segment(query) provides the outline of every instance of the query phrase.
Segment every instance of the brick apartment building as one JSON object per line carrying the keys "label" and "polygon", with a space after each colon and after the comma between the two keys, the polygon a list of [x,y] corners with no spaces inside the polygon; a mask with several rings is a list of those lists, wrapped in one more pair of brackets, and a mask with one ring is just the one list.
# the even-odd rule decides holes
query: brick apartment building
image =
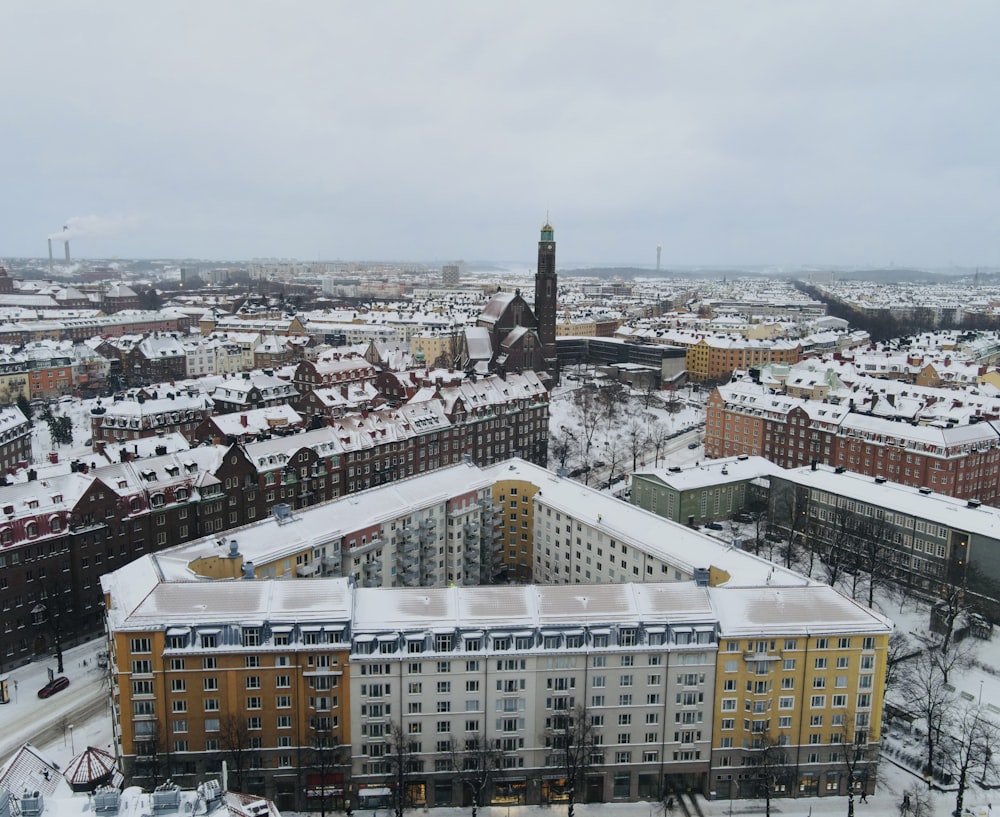
{"label": "brick apartment building", "polygon": [[740,381],[719,387],[709,396],[705,432],[705,454],[710,457],[759,455],[789,469],[817,462],[915,487],[923,487],[962,499],[974,499],[990,505],[1000,504],[1000,423],[988,419],[972,424],[943,423],[920,425],[854,412],[851,405],[789,397],[752,382]]}
{"label": "brick apartment building", "polygon": [[[98,633],[96,582],[100,574],[139,555],[266,518],[279,503],[297,510],[471,459],[486,466],[519,454],[540,464],[545,463],[548,431],[548,393],[532,372],[484,379],[447,394],[391,410],[343,416],[334,426],[240,445],[200,445],[190,450],[93,469],[85,461],[70,475],[0,488],[0,661],[20,663],[51,646],[54,635],[45,615],[30,613],[54,581],[67,601],[54,612],[75,611],[58,625],[64,639]],[[94,440],[111,442],[155,437],[158,431],[181,433],[190,441],[209,410],[184,401],[205,399],[176,395],[170,398],[113,402],[93,419]]]}

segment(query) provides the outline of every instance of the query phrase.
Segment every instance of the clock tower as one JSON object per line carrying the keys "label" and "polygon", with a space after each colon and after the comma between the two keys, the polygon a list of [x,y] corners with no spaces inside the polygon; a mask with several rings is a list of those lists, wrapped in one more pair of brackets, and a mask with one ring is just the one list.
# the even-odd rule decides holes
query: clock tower
{"label": "clock tower", "polygon": [[559,377],[558,361],[556,349],[557,280],[556,269],[556,250],[553,227],[547,221],[541,228],[535,284],[534,309],[546,370],[552,379],[551,385],[559,384]]}

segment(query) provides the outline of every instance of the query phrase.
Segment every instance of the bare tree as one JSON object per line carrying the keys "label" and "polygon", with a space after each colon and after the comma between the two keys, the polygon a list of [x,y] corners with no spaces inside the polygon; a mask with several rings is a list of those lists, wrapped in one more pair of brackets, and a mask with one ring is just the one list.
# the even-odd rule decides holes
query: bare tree
{"label": "bare tree", "polygon": [[809,529],[810,509],[809,490],[789,483],[780,483],[772,487],[772,500],[768,523],[773,531],[781,531],[783,542],[780,554],[786,568],[791,568],[797,548]]}
{"label": "bare tree", "polygon": [[585,793],[585,781],[597,745],[595,728],[584,705],[578,705],[573,708],[558,710],[551,716],[546,718],[544,740],[547,751],[547,765],[559,768],[563,772],[568,798],[567,817],[573,817],[579,791]]}
{"label": "bare tree", "polygon": [[752,750],[747,760],[751,770],[745,778],[745,782],[750,787],[747,795],[765,800],[765,817],[771,817],[771,801],[785,783],[786,785],[794,769],[790,765],[787,751],[778,738],[768,733],[760,733],[752,742]]}
{"label": "bare tree", "polygon": [[482,735],[477,734],[473,737],[466,739],[462,745],[453,737],[450,738],[452,757],[451,762],[456,777],[471,794],[472,802],[472,817],[476,817],[479,808],[483,805],[496,777],[503,767],[504,753],[496,741],[491,741]]}
{"label": "bare tree", "polygon": [[882,509],[878,509],[872,517],[866,517],[860,533],[857,550],[859,559],[868,575],[867,607],[874,608],[876,590],[893,584],[894,563],[890,556],[891,550],[885,546],[893,532]]}
{"label": "bare tree", "polygon": [[648,436],[645,428],[642,422],[637,418],[633,418],[628,424],[625,430],[625,436],[628,452],[631,456],[632,460],[632,471],[636,471],[638,460],[643,455],[648,440]]}
{"label": "bare tree", "polygon": [[935,754],[940,740],[948,725],[948,718],[954,706],[955,698],[945,679],[940,663],[933,651],[925,651],[908,663],[904,679],[900,685],[901,696],[910,712],[924,720],[926,728],[926,753],[924,767],[929,787],[935,768]]}
{"label": "bare tree", "polygon": [[681,405],[679,397],[675,388],[672,387],[667,390],[667,396],[664,405],[665,409],[671,414],[675,414],[680,411]]}
{"label": "bare tree", "polygon": [[333,785],[339,769],[345,769],[349,763],[349,752],[346,747],[338,745],[337,735],[332,731],[329,717],[312,718],[307,759],[309,770],[317,779],[315,792],[311,794],[310,805],[318,804],[321,817],[326,817],[327,812],[332,810]]}
{"label": "bare tree", "polygon": [[932,614],[943,631],[943,640],[941,646],[941,653],[948,654],[958,620],[965,610],[965,594],[962,588],[948,585],[943,591],[941,600],[934,608]]}
{"label": "bare tree", "polygon": [[753,535],[751,547],[752,551],[755,555],[759,555],[761,547],[764,542],[768,526],[768,520],[767,505],[765,501],[758,499],[752,499],[748,505],[747,510],[753,522]]}
{"label": "bare tree", "polygon": [[922,789],[918,786],[914,786],[905,790],[899,808],[899,813],[900,817],[932,817],[933,813],[933,806],[926,790]]}
{"label": "bare tree", "polygon": [[604,450],[607,457],[609,470],[608,475],[608,487],[613,482],[616,468],[621,464],[625,453],[622,447],[622,440],[620,434],[604,442]]}
{"label": "bare tree", "polygon": [[896,686],[905,676],[903,662],[914,658],[919,655],[920,651],[916,649],[907,635],[899,629],[894,629],[889,638],[886,666],[885,689],[887,691]]}
{"label": "bare tree", "polygon": [[72,588],[69,583],[54,579],[45,583],[42,589],[40,602],[34,610],[36,624],[43,624],[49,636],[51,645],[57,662],[57,673],[62,674],[64,670],[63,642],[76,623],[76,618],[73,614]]}
{"label": "bare tree", "polygon": [[606,432],[610,434],[613,426],[619,418],[622,410],[625,398],[625,391],[620,383],[614,382],[602,386],[599,390],[599,401],[602,418],[605,422]]}
{"label": "bare tree", "polygon": [[393,793],[395,817],[403,817],[405,808],[412,804],[407,801],[409,785],[413,775],[415,763],[413,745],[413,741],[400,724],[393,721],[389,723],[387,751],[385,758],[389,770],[390,784]]}
{"label": "bare tree", "polygon": [[565,470],[567,461],[577,447],[576,437],[572,431],[564,426],[560,426],[559,431],[551,435],[550,452],[558,463],[561,470]]}
{"label": "bare tree", "polygon": [[642,391],[643,403],[643,408],[648,409],[651,401],[657,392],[657,378],[652,377],[648,377],[645,381]]}
{"label": "bare tree", "polygon": [[871,747],[868,742],[869,726],[866,713],[860,713],[850,710],[846,712],[835,713],[833,718],[840,718],[840,732],[836,736],[843,750],[839,756],[847,777],[848,817],[854,817],[855,809],[854,795],[860,791],[864,800],[870,786],[874,784],[874,777],[877,759],[872,752],[877,752],[877,747]]}
{"label": "bare tree", "polygon": [[669,431],[665,425],[659,420],[651,424],[648,437],[649,443],[653,448],[655,459],[654,465],[658,466],[660,461],[661,455],[669,439]]}
{"label": "bare tree", "polygon": [[959,642],[953,643],[949,651],[945,652],[941,649],[932,651],[932,656],[939,667],[944,682],[948,683],[953,673],[963,671],[971,667],[975,662],[977,647],[976,642],[969,638]]}
{"label": "bare tree", "polygon": [[[160,721],[156,719],[151,721],[142,721],[136,722],[136,746],[135,775],[141,777],[150,779],[149,788],[154,788],[158,785],[169,762],[169,756],[166,745],[165,731]],[[143,724],[143,732],[139,732],[139,723]]]}
{"label": "bare tree", "polygon": [[844,571],[853,568],[856,576],[856,562],[855,541],[857,518],[842,501],[832,512],[832,519],[828,518],[825,524],[815,524],[810,526],[810,530],[814,532],[810,550],[821,549],[826,582],[832,587],[836,587]]}
{"label": "bare tree", "polygon": [[[573,391],[573,410],[576,418],[580,436],[580,450],[584,468],[590,467],[591,462],[591,449],[593,440],[600,418],[600,408],[595,397],[594,389],[585,387]],[[589,485],[589,477],[586,481]],[[585,472],[589,475],[589,471]]]}
{"label": "bare tree", "polygon": [[245,791],[244,782],[244,777],[249,765],[252,752],[251,745],[251,739],[246,718],[243,714],[231,713],[222,718],[220,722],[220,745],[228,761],[229,771],[235,776],[237,791]]}
{"label": "bare tree", "polygon": [[951,763],[950,770],[957,786],[954,815],[964,815],[964,797],[970,782],[970,777],[978,767],[982,767],[982,779],[984,783],[987,772],[993,765],[993,756],[997,748],[1000,731],[997,724],[983,717],[978,706],[966,706],[956,718],[949,742],[949,747],[946,754]]}

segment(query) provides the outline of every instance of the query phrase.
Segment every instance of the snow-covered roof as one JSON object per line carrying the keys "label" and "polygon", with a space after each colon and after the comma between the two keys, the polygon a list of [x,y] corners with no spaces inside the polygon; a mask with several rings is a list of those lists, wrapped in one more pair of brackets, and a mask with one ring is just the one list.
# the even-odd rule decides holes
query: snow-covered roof
{"label": "snow-covered roof", "polygon": [[886,633],[892,631],[892,623],[886,618],[844,596],[828,585],[804,587],[774,586],[739,586],[707,589],[719,622],[721,637],[761,636],[790,634],[819,635],[826,633],[848,634],[852,632],[871,633],[881,630]]}
{"label": "snow-covered roof", "polygon": [[673,623],[680,621],[710,622],[715,616],[705,589],[690,582],[656,584],[542,585],[416,588],[397,588],[388,593],[382,588],[358,588],[354,592],[353,634],[384,630],[421,631],[434,627],[479,628],[483,629],[584,626],[594,623],[606,625]]}
{"label": "snow-covered roof", "polygon": [[288,404],[213,416],[209,420],[223,435],[238,437],[263,433],[273,429],[300,426],[303,421],[303,417]]}
{"label": "snow-covered roof", "polygon": [[[225,537],[210,536],[158,553],[155,558],[166,578],[174,580],[190,579],[189,563],[199,558],[220,555],[220,541],[234,538],[244,559],[259,565],[278,559],[284,554],[293,554],[337,541],[346,534],[401,518],[414,510],[438,505],[453,495],[491,486],[493,481],[472,464],[462,463],[357,493],[335,500],[295,511],[291,520],[280,524],[275,517],[228,531]],[[257,463],[264,447],[287,443],[283,452],[275,458],[285,457],[274,467],[282,467],[291,452],[287,442],[297,443],[308,435],[302,435],[247,445],[247,453]],[[316,435],[329,429],[321,429],[309,435]]]}
{"label": "snow-covered roof", "polygon": [[802,486],[883,508],[887,511],[909,515],[917,519],[923,519],[984,537],[1000,540],[1000,509],[972,504],[965,500],[848,471],[839,472],[827,466],[817,465],[814,471],[810,466],[794,469],[778,469],[776,476]]}
{"label": "snow-covered roof", "polygon": [[773,474],[784,470],[762,457],[756,456],[739,456],[722,459],[705,460],[696,465],[681,468],[677,470],[661,469],[637,472],[635,476],[652,477],[679,491],[695,490],[700,488],[739,482]]}

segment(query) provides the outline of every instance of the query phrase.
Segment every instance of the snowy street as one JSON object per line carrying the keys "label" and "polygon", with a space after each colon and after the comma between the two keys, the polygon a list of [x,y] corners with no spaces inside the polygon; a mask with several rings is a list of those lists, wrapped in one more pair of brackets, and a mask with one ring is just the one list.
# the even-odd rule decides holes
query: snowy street
{"label": "snowy street", "polygon": [[50,657],[16,668],[6,674],[11,702],[0,705],[0,764],[22,744],[28,742],[47,750],[61,766],[89,744],[113,753],[111,746],[111,720],[104,670],[97,665],[96,654],[106,648],[104,640],[95,640],[67,650],[64,654],[64,676],[70,680],[69,687],[44,700],[37,697],[37,691],[48,682],[48,668],[56,669],[55,659]]}

